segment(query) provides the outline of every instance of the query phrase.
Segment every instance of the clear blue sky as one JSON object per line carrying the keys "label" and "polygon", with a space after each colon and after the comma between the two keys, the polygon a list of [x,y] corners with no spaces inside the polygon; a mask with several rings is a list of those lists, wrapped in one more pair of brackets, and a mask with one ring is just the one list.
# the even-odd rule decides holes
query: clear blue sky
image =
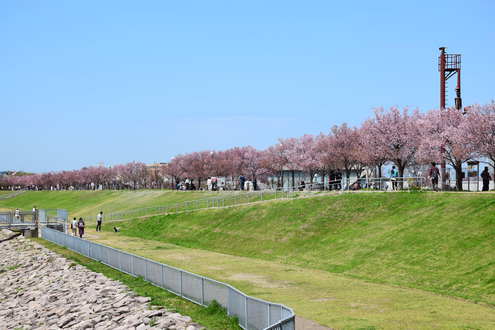
{"label": "clear blue sky", "polygon": [[[12,169],[34,171],[73,169],[102,162],[109,165],[136,160],[147,162],[167,161],[175,154],[206,149],[222,149],[244,144],[264,148],[276,142],[277,138],[325,132],[333,125],[345,122],[355,126],[371,115],[373,107],[394,105],[416,107],[426,110],[438,106],[438,85],[437,58],[439,46],[448,46],[448,51],[463,54],[463,99],[465,104],[489,102],[494,99],[495,1],[116,1],[35,1],[5,0],[0,2],[0,170]],[[448,101],[453,104],[452,89]]]}

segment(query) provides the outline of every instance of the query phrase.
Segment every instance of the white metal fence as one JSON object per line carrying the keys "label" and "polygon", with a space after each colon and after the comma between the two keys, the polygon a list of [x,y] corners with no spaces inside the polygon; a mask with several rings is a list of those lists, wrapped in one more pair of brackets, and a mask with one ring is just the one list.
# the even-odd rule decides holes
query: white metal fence
{"label": "white metal fence", "polygon": [[35,211],[27,211],[23,210],[15,211],[0,212],[0,228],[15,228],[20,229],[37,228],[39,224],[53,228],[54,228],[60,231],[65,231],[67,227],[68,214],[67,210],[61,209],[39,209]]}
{"label": "white metal fence", "polygon": [[4,194],[0,195],[0,200],[4,200],[6,199],[13,198],[25,192],[25,190],[16,190],[18,191],[13,191],[13,192],[8,194]]}
{"label": "white metal fence", "polygon": [[228,315],[237,317],[241,328],[249,330],[256,330],[261,329],[268,330],[295,330],[295,314],[291,309],[283,305],[269,302],[249,296],[229,285],[218,281],[163,264],[107,246],[82,239],[42,226],[42,237],[47,240],[70,249],[133,276],[140,276],[155,285],[205,307],[214,300],[227,309]]}

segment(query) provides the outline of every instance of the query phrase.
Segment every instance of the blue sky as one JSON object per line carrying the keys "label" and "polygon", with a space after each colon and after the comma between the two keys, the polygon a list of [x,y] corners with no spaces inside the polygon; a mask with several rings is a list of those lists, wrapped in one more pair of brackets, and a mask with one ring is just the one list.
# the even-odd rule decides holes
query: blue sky
{"label": "blue sky", "polygon": [[[465,104],[489,102],[494,99],[495,2],[489,1],[165,1],[37,1],[6,0],[0,3],[0,170],[14,169],[40,172],[52,170],[73,169],[102,162],[111,165],[136,160],[147,162],[166,161],[176,154],[205,149],[223,149],[244,144],[264,148],[276,142],[277,138],[327,132],[332,125],[346,122],[355,126],[371,115],[373,107],[406,106],[427,110],[438,106],[438,85],[437,58],[439,46],[447,46],[449,51],[463,55],[463,99]],[[454,92],[452,88],[447,102],[452,104]]]}

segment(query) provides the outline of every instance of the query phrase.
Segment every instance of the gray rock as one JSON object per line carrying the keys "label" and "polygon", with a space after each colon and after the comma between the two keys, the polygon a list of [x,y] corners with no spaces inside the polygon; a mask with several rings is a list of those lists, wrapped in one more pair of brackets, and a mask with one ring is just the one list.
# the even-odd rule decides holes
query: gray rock
{"label": "gray rock", "polygon": [[136,297],[135,300],[140,303],[148,303],[151,299],[148,297]]}
{"label": "gray rock", "polygon": [[75,319],[75,317],[73,315],[69,315],[65,317],[61,319],[61,320],[58,324],[58,325],[60,328],[64,328],[64,327]]}
{"label": "gray rock", "polygon": [[31,241],[18,238],[2,243],[2,257],[0,261],[0,270],[15,266],[17,268],[0,274],[0,329],[12,329],[16,328],[31,329],[44,329],[67,328],[84,330],[92,328],[100,330],[120,329],[125,330],[146,330],[151,328],[191,330],[201,328],[192,322],[189,317],[167,311],[158,306],[149,307],[150,298],[138,296],[118,281],[110,280],[100,274],[94,273],[79,265],[74,267],[71,262]]}

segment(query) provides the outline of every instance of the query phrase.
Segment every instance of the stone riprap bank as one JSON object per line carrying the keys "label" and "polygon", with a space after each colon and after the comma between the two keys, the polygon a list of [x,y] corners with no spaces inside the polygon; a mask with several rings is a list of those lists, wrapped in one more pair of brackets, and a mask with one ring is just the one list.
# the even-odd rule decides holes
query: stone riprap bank
{"label": "stone riprap bank", "polygon": [[[0,329],[135,329],[139,330],[150,329],[180,329],[187,330],[204,329],[200,326],[192,322],[191,318],[162,309],[149,309],[149,298],[136,295],[118,281],[114,281],[74,263],[36,243],[21,236],[0,244]],[[11,235],[10,231],[2,230],[0,234],[0,240]]]}

